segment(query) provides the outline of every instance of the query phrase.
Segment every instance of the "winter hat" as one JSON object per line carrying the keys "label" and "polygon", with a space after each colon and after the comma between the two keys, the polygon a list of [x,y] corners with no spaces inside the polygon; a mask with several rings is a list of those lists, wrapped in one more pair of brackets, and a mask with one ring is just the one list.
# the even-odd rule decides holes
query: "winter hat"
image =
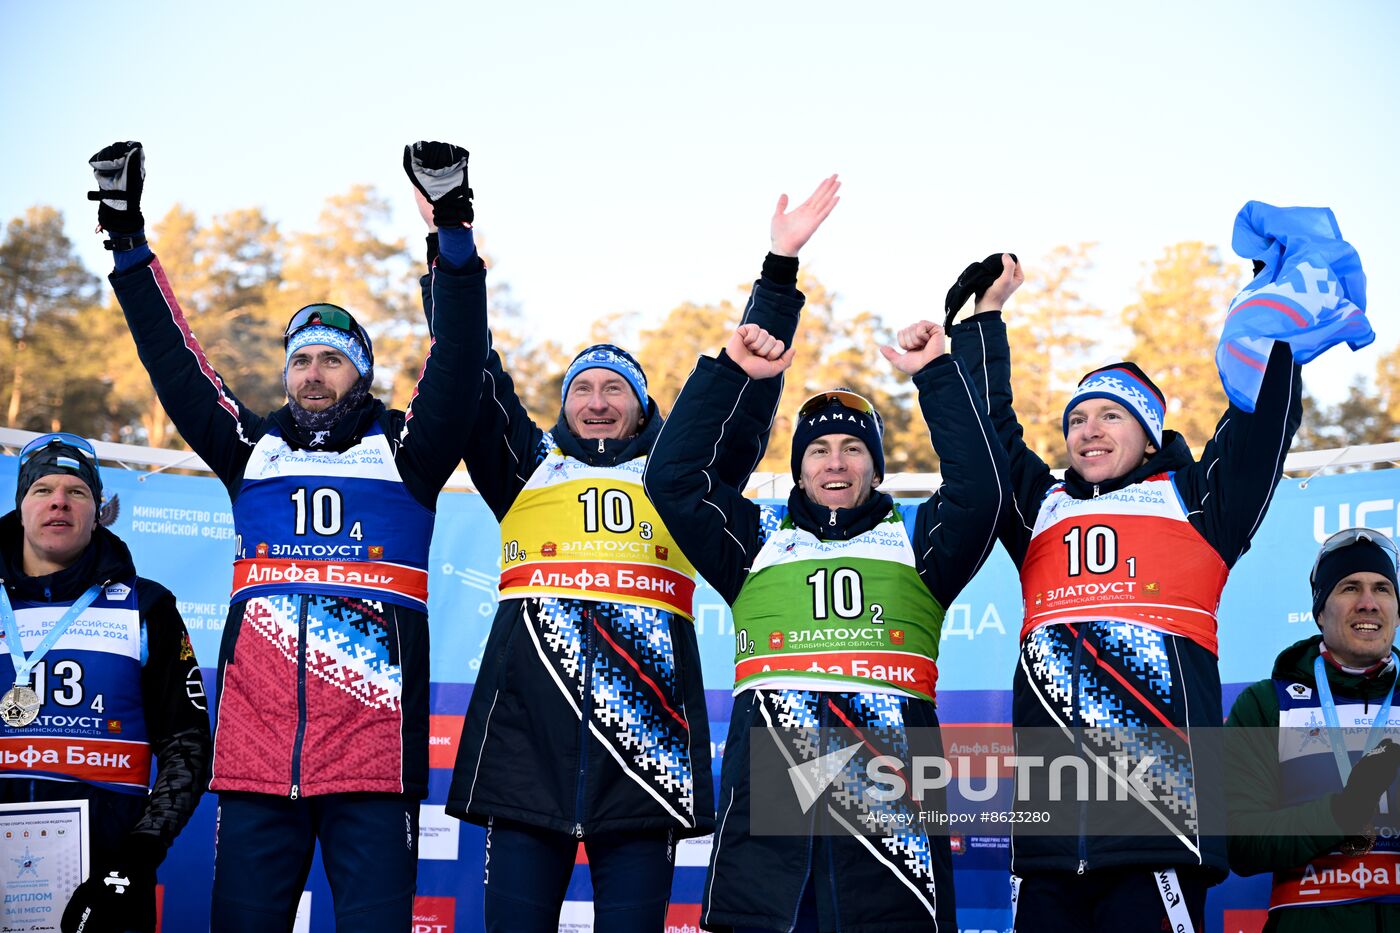
{"label": "winter hat", "polygon": [[562,386],[561,402],[567,398],[571,384],[580,373],[588,369],[601,368],[617,373],[625,379],[634,392],[645,414],[648,403],[647,379],[640,365],[633,356],[615,345],[607,344],[597,344],[584,349],[572,361],[565,373]]}
{"label": "winter hat", "polygon": [[1369,572],[1379,574],[1388,579],[1393,589],[1397,589],[1397,570],[1395,546],[1386,536],[1367,528],[1351,528],[1332,536],[1323,544],[1311,575],[1314,620],[1318,619],[1333,590],[1342,579],[1354,573]]}
{"label": "winter hat", "polygon": [[841,387],[814,395],[800,406],[791,446],[791,473],[795,481],[801,479],[801,463],[807,447],[815,440],[825,435],[842,434],[853,436],[864,442],[873,460],[875,477],[883,478],[885,470],[883,447],[883,422],[877,410],[868,400],[847,388]]}
{"label": "winter hat", "polygon": [[334,348],[351,361],[361,376],[371,376],[373,369],[373,349],[370,337],[347,310],[325,302],[304,306],[292,316],[284,334],[284,342],[287,364],[295,352],[308,345],[324,345]]}
{"label": "winter hat", "polygon": [[1165,399],[1161,391],[1135,363],[1124,361],[1093,370],[1084,376],[1064,409],[1062,428],[1064,434],[1068,436],[1070,412],[1080,403],[1089,399],[1101,398],[1113,400],[1124,406],[1140,424],[1156,448],[1161,450],[1165,409]]}
{"label": "winter hat", "polygon": [[54,474],[65,474],[78,477],[90,488],[94,503],[100,505],[102,501],[102,484],[95,452],[87,441],[73,435],[56,434],[42,436],[29,443],[21,453],[21,460],[16,493],[16,508],[21,504],[31,486],[42,477]]}

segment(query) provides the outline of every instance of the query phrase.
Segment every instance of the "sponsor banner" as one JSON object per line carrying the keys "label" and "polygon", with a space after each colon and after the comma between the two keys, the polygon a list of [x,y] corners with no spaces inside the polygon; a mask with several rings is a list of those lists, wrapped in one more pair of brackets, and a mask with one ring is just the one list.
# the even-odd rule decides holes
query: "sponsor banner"
{"label": "sponsor banner", "polygon": [[461,715],[429,715],[429,767],[446,769],[454,767],[457,753],[457,749],[465,718]]}
{"label": "sponsor banner", "polygon": [[[878,689],[888,685],[930,698],[934,696],[938,667],[930,658],[911,653],[890,651],[825,651],[806,653],[793,652],[742,659],[735,666],[736,681],[743,682],[752,678],[755,685],[769,685],[765,673],[781,671],[793,675],[811,675],[815,681],[833,678],[848,678],[876,682],[870,685]],[[860,690],[865,685],[858,682],[836,687],[845,690]],[[802,684],[795,682],[791,685],[800,689],[811,689],[815,684]]]}
{"label": "sponsor banner", "polygon": [[693,837],[680,840],[677,845],[675,864],[677,868],[692,867],[707,868],[709,863],[712,849],[713,839],[712,834],[700,837]]}
{"label": "sponsor banner", "polygon": [[673,903],[669,905],[665,921],[665,933],[700,933],[700,920],[702,905],[697,903]]}
{"label": "sponsor banner", "polygon": [[456,898],[447,896],[415,896],[411,929],[412,933],[455,933],[455,920]]}
{"label": "sponsor banner", "polygon": [[16,730],[6,729],[6,735],[0,737],[0,772],[10,772],[4,776],[41,774],[62,775],[100,783],[123,784],[145,787],[148,781],[151,749],[144,743],[117,740],[28,737],[14,734]]}
{"label": "sponsor banner", "polygon": [[1242,910],[1238,909],[1228,909],[1223,911],[1222,918],[1222,925],[1223,933],[1262,933],[1268,918],[1268,911],[1261,909]]}
{"label": "sponsor banner", "polygon": [[1373,851],[1361,856],[1333,854],[1313,858],[1303,869],[1277,873],[1269,909],[1294,908],[1333,904],[1366,899],[1400,897],[1400,852]]}
{"label": "sponsor banner", "polygon": [[677,571],[659,566],[598,560],[582,561],[553,560],[510,567],[501,574],[500,592],[507,597],[542,596],[569,596],[604,600],[612,596],[622,602],[653,606],[688,616],[695,588],[694,580]]}
{"label": "sponsor banner", "polygon": [[444,804],[424,804],[420,806],[419,839],[419,859],[455,860],[458,856],[458,849],[461,821],[446,814]]}
{"label": "sponsor banner", "polygon": [[594,913],[592,901],[565,900],[561,910],[558,927],[559,933],[592,933],[594,926]]}
{"label": "sponsor banner", "polygon": [[253,590],[265,588],[267,593],[290,592],[309,592],[318,586],[333,591],[356,590],[370,596],[377,594],[394,594],[419,603],[427,603],[427,572],[415,568],[384,562],[311,561],[267,558],[250,558],[234,562],[233,600],[243,599],[255,594]]}

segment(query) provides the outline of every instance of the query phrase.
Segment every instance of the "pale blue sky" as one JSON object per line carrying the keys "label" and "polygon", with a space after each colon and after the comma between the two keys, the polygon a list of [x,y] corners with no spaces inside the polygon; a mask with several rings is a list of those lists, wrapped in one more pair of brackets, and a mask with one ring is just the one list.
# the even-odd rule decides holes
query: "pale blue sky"
{"label": "pale blue sky", "polygon": [[140,138],[148,148],[148,217],[180,201],[202,215],[258,204],[290,230],[309,226],[325,196],[368,181],[393,199],[393,232],[419,243],[422,231],[400,165],[402,144],[417,138],[447,138],[470,147],[479,227],[533,326],[575,342],[597,314],[630,309],[653,321],[682,300],[719,301],[755,275],[767,245],[767,222],[778,192],[803,197],[825,173],[841,172],[843,202],[804,253],[803,262],[843,296],[846,310],[874,309],[892,324],[938,312],[946,286],[967,261],[1007,247],[1032,260],[1059,242],[1101,242],[1088,295],[1115,312],[1166,244],[1194,238],[1227,246],[1234,215],[1246,199],[1331,206],[1366,264],[1377,344],[1359,355],[1333,349],[1308,371],[1310,386],[1325,397],[1400,338],[1399,289],[1389,271],[1400,251],[1395,180],[1400,67],[1389,46],[1400,32],[1400,6],[1386,2],[1101,4],[771,3],[355,3],[127,4],[0,1],[0,125],[5,143],[0,219],[41,201],[61,208],[89,266],[103,272],[109,262],[92,232],[87,157],[116,138]]}

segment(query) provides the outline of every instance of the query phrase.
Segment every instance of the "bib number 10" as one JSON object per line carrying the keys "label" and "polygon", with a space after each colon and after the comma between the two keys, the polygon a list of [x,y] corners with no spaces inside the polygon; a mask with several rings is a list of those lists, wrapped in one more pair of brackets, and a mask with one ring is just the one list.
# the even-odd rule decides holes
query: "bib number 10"
{"label": "bib number 10", "polygon": [[[1068,576],[1074,577],[1086,572],[1094,574],[1106,574],[1115,570],[1119,563],[1116,531],[1111,526],[1095,525],[1087,528],[1072,528],[1062,539],[1067,547]],[[1128,577],[1135,577],[1136,557],[1129,557],[1124,562],[1128,569]]]}
{"label": "bib number 10", "polygon": [[[812,589],[813,607],[813,620],[825,620],[833,614],[840,619],[856,619],[863,615],[865,608],[863,596],[863,582],[859,572],[850,568],[839,568],[833,571],[821,567],[805,579]],[[883,607],[878,604],[871,604],[872,624],[883,624]]]}
{"label": "bib number 10", "polygon": [[[333,488],[319,488],[309,492],[306,488],[300,488],[289,494],[295,508],[294,533],[299,536],[306,535],[309,529],[317,535],[332,536],[339,534],[343,526],[343,510],[341,492]],[[355,522],[347,535],[354,540],[361,540],[363,536],[360,522]]]}
{"label": "bib number 10", "polygon": [[650,539],[653,535],[651,522],[635,523],[632,499],[628,494],[618,489],[599,489],[595,487],[582,492],[577,498],[583,506],[584,532],[597,534],[601,529],[613,533],[620,534],[630,532],[636,525],[642,539]]}

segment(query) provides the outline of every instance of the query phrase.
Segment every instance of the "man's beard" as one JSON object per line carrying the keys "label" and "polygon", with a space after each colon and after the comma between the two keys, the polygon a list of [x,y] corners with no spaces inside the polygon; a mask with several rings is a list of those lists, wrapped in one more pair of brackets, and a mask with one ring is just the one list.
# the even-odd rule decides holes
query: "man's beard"
{"label": "man's beard", "polygon": [[295,398],[290,398],[290,409],[294,422],[307,436],[314,439],[319,437],[324,439],[327,432],[331,431],[344,415],[357,409],[368,395],[372,374],[367,374],[360,377],[345,395],[323,410],[313,411],[303,408]]}

